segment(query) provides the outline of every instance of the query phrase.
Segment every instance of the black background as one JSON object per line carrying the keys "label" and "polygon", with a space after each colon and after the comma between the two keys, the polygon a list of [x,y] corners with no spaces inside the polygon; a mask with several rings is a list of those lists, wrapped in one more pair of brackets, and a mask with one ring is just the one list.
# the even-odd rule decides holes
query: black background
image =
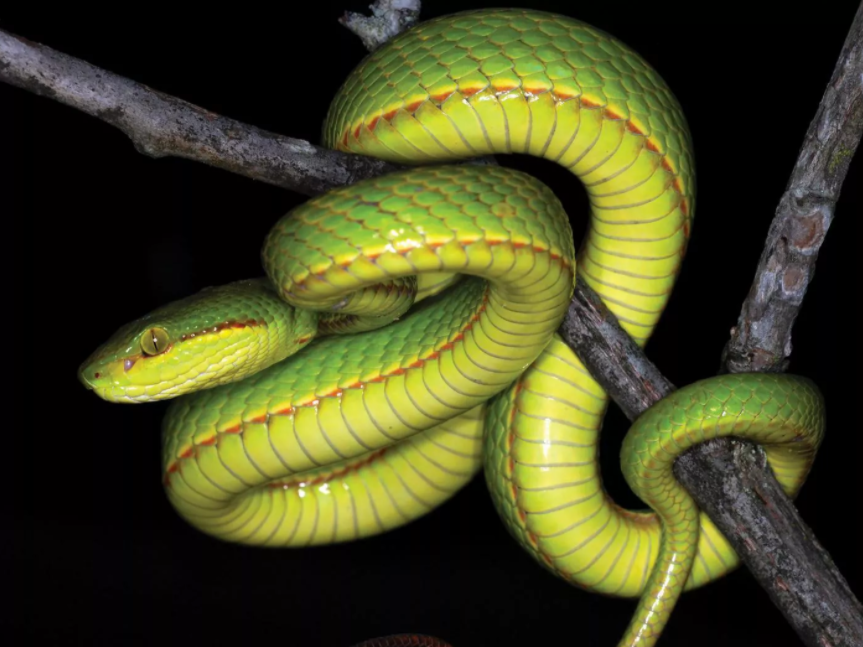
{"label": "black background", "polygon": [[[3,571],[16,570],[14,603],[2,611],[4,626],[26,630],[36,645],[297,645],[343,647],[376,635],[408,630],[436,634],[459,647],[526,644],[615,645],[632,612],[633,603],[578,591],[541,570],[509,537],[496,517],[481,478],[428,517],[383,536],[340,546],[275,551],[222,544],[183,524],[161,491],[158,430],[164,404],[129,407],[99,401],[77,383],[75,369],[93,348],[125,321],[205,286],[261,274],[258,253],[268,227],[303,197],[190,161],[142,157],[119,130],[50,100],[0,84],[1,127],[20,212],[12,217],[15,235],[6,239],[16,302],[7,323],[7,348],[15,347],[14,398],[5,408],[17,421],[6,434],[28,445],[2,459],[14,479],[5,496],[17,509],[11,526],[4,528]],[[693,3],[568,3],[545,0],[530,6],[567,13],[611,32],[643,54],[663,75],[684,106],[695,140],[699,192],[692,244],[672,301],[648,349],[651,357],[678,386],[713,374],[748,287],[770,219],[852,20],[857,1],[788,6],[774,15],[753,2]],[[147,4],[130,7],[127,15],[91,9],[4,8],[0,27],[230,117],[287,135],[317,142],[328,102],[364,51],[359,41],[335,21],[344,8],[364,12],[366,1],[326,0],[298,10],[280,2],[278,13],[241,4],[222,11],[198,2],[188,13]],[[860,363],[855,221],[863,214],[861,158],[857,153],[795,332],[792,371],[815,378],[826,396],[829,419],[827,440],[797,504],[858,595],[863,594],[860,525],[858,379],[840,375]],[[661,645],[794,645],[798,640],[749,574],[744,570],[682,598]],[[538,174],[560,195],[580,232],[586,203],[582,189],[558,168],[518,157],[500,160]],[[621,482],[616,458],[627,421],[613,408],[604,427],[603,468],[611,494],[630,505],[638,503]],[[427,2],[424,18],[495,3],[473,0],[469,3]],[[7,644],[28,644],[20,633]]]}

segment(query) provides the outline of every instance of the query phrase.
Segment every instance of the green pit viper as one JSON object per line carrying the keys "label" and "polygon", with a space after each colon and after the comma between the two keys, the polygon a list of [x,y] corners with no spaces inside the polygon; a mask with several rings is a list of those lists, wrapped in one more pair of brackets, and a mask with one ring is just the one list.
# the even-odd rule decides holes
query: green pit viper
{"label": "green pit viper", "polygon": [[[722,375],[681,388],[645,412],[631,427],[620,452],[625,479],[654,513],[619,508],[601,488],[597,441],[608,397],[557,333],[572,294],[576,272],[599,294],[630,335],[643,347],[668,301],[687,246],[695,205],[695,181],[690,135],[679,104],[658,74],[634,51],[603,31],[570,18],[529,10],[501,9],[464,12],[420,24],[369,55],[348,77],[330,107],[324,130],[326,146],[408,165],[410,169],[330,191],[291,211],[272,228],[262,249],[266,277],[215,287],[159,309],[121,328],[82,365],[79,374],[86,386],[108,401],[139,402],[175,397],[163,424],[165,492],[180,515],[199,530],[229,541],[276,548],[348,541],[406,524],[451,497],[483,467],[492,499],[511,534],[540,565],[579,588],[641,600],[620,645],[653,646],[682,591],[713,581],[739,564],[734,550],[671,475],[673,459],[695,443],[730,434],[764,445],[770,464],[786,491],[794,496],[806,477],[823,434],[823,404],[818,390],[804,378],[772,374]],[[444,163],[477,156],[520,152],[554,161],[570,170],[585,186],[591,207],[588,231],[576,255],[567,215],[549,188],[522,172],[500,167]]]}

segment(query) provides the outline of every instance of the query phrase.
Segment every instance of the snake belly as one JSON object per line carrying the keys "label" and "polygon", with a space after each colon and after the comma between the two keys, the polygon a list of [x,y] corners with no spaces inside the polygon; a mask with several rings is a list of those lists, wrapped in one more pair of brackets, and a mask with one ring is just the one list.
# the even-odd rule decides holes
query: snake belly
{"label": "snake belly", "polygon": [[[746,436],[766,446],[770,463],[788,493],[794,495],[806,477],[823,432],[823,406],[815,386],[799,378],[772,375],[724,376],[687,386],[644,413],[631,428],[621,452],[626,480],[654,512],[629,511],[618,507],[602,489],[596,448],[608,397],[555,332],[565,314],[577,272],[601,297],[638,344],[646,345],[669,298],[687,246],[694,209],[695,185],[690,135],[679,104],[657,73],[635,52],[603,31],[573,19],[532,10],[499,9],[466,12],[422,23],[368,56],[346,80],[331,106],[324,130],[326,146],[418,167],[333,191],[313,199],[278,222],[264,246],[263,262],[279,296],[297,306],[331,312],[384,303],[390,316],[409,277],[419,276],[422,301],[383,329],[311,340],[311,335],[271,325],[257,296],[250,316],[184,333],[175,342],[203,347],[208,336],[257,335],[260,343],[243,353],[253,358],[283,337],[302,351],[244,379],[183,396],[172,403],[164,422],[163,476],[167,495],[181,516],[202,531],[228,541],[278,548],[344,541],[380,533],[415,519],[457,492],[484,465],[489,491],[512,536],[544,567],[575,585],[611,595],[642,597],[621,645],[653,645],[681,591],[720,577],[738,564],[734,550],[673,479],[672,460],[693,443],[724,435]],[[587,234],[576,256],[566,215],[549,189],[523,173],[499,167],[429,166],[481,155],[523,152],[569,168],[586,189],[591,207]],[[238,359],[229,343],[218,363],[225,367]],[[195,379],[172,375],[179,394]],[[125,363],[134,373],[149,360],[136,356]],[[469,275],[438,295],[454,274]],[[154,336],[150,348],[161,352],[165,341]]]}

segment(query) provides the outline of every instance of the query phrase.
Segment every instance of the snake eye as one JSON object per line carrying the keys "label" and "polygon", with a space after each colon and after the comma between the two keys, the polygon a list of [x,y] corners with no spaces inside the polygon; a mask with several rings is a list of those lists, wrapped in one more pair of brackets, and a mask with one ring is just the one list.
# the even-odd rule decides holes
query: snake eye
{"label": "snake eye", "polygon": [[164,352],[167,348],[169,344],[169,339],[167,331],[162,328],[151,328],[144,332],[141,338],[141,348],[144,354],[151,356],[157,355]]}

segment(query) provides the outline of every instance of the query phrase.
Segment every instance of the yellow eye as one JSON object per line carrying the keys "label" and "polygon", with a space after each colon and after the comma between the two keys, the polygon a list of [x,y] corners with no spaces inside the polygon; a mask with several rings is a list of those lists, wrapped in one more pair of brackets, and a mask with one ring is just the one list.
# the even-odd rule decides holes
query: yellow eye
{"label": "yellow eye", "polygon": [[167,348],[169,344],[169,337],[167,331],[162,328],[151,328],[144,332],[141,338],[141,348],[144,354],[151,356],[157,355],[164,352]]}

